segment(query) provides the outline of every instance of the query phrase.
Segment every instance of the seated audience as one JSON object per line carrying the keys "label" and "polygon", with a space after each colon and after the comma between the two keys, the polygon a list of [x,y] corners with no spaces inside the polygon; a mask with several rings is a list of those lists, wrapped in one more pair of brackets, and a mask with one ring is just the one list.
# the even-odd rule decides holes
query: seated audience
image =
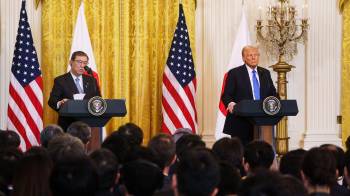
{"label": "seated audience", "polygon": [[20,145],[20,136],[15,131],[9,130],[1,130],[0,133],[0,147],[1,149],[6,148],[18,148]]}
{"label": "seated audience", "polygon": [[271,145],[268,143],[264,141],[260,141],[256,140],[251,142],[247,144],[244,150],[244,168],[247,174],[248,175],[249,175],[255,172],[255,170],[262,169],[271,169],[273,165],[273,163],[275,159],[275,154]]}
{"label": "seated audience", "polygon": [[114,191],[114,187],[118,184],[119,178],[119,165],[117,159],[113,153],[110,150],[106,149],[101,149],[94,151],[90,156],[90,157],[94,163],[97,169],[98,181],[98,188],[97,192],[95,196],[112,196]]}
{"label": "seated audience", "polygon": [[12,193],[13,189],[13,185],[12,183],[15,170],[20,160],[23,155],[21,151],[17,148],[11,147],[13,148],[4,148],[0,149],[0,191],[4,193],[5,195],[9,195]]}
{"label": "seated audience", "polygon": [[80,139],[84,145],[84,146],[87,151],[87,146],[89,143],[91,139],[91,129],[89,125],[85,123],[80,121],[76,121],[69,125],[69,126],[67,129],[67,133],[71,135]]}
{"label": "seated audience", "polygon": [[219,196],[236,195],[238,194],[238,189],[240,185],[241,181],[241,176],[239,172],[238,168],[234,167],[231,163],[229,163],[226,161],[221,161],[220,163],[219,161],[220,171],[220,182],[218,186],[218,194]]}
{"label": "seated audience", "polygon": [[179,128],[179,130],[178,128],[172,136],[174,140],[175,144],[183,135],[191,135],[193,134],[191,129],[187,128]]}
{"label": "seated audience", "polygon": [[126,189],[126,195],[143,196],[149,196],[153,195],[156,190],[161,188],[162,186],[163,177],[161,169],[155,164],[147,160],[139,159],[124,164],[121,170],[122,181]]}
{"label": "seated audience", "polygon": [[226,161],[231,164],[236,168],[238,168],[242,176],[244,175],[244,170],[242,165],[243,153],[243,147],[241,142],[238,138],[234,137],[232,138],[222,138],[214,143],[212,149],[214,153],[218,158],[218,159],[222,161]]}
{"label": "seated audience", "polygon": [[114,132],[108,136],[103,142],[101,146],[103,148],[105,148],[111,151],[117,158],[119,163],[122,164],[124,163],[129,153],[131,148],[129,143],[127,142],[126,138],[116,132]]}
{"label": "seated audience", "polygon": [[85,155],[85,151],[83,143],[79,139],[68,134],[65,134],[55,137],[49,142],[48,147],[48,151],[54,163],[55,163],[61,160],[72,157],[74,158],[81,157]]}
{"label": "seated audience", "polygon": [[50,157],[46,149],[41,147],[33,147],[26,152],[24,156],[19,162],[16,168],[13,180],[13,184],[14,190],[11,196],[52,196],[51,191],[49,185],[49,179],[53,165]]}
{"label": "seated audience", "polygon": [[98,186],[98,178],[95,166],[91,160],[87,155],[81,156],[79,153],[78,156],[66,156],[62,159],[55,163],[50,179],[50,185],[53,196],[95,196]]}
{"label": "seated audience", "polygon": [[51,139],[59,135],[63,135],[64,131],[63,130],[60,126],[53,124],[47,126],[41,131],[40,135],[41,145],[46,148],[48,147],[48,143],[49,143]]}
{"label": "seated audience", "polygon": [[300,171],[301,173],[301,167],[304,155],[305,155],[306,151],[302,149],[297,149],[288,152],[283,156],[282,157],[280,163],[279,170],[282,174],[286,174],[291,175],[301,180],[301,176]]}
{"label": "seated audience", "polygon": [[347,188],[349,191],[350,189],[350,185],[349,187],[350,183],[350,150],[346,151],[346,152],[344,156],[344,161],[345,165],[344,170],[344,179],[347,185],[348,185]]}
{"label": "seated audience", "polygon": [[130,122],[131,123],[126,123],[126,124],[119,127],[117,131],[117,133],[121,135],[126,138],[127,142],[131,145],[129,146],[139,146],[142,144],[143,140],[143,132],[141,128],[135,124]]}
{"label": "seated audience", "polygon": [[344,161],[344,153],[343,149],[333,144],[324,144],[320,146],[322,148],[328,150],[334,155],[336,163],[336,177],[337,181],[331,188],[330,194],[334,196],[345,196],[349,195],[347,188],[342,186],[343,180],[343,173],[345,164]]}
{"label": "seated audience", "polygon": [[328,150],[316,147],[318,148],[313,148],[308,151],[305,155],[302,164],[302,170],[301,174],[304,185],[308,191],[309,195],[330,195],[330,187],[336,183],[336,162],[334,157],[332,153]]}
{"label": "seated audience", "polygon": [[257,169],[254,174],[247,176],[243,181],[241,186],[239,190],[239,196],[306,196],[307,192],[305,188],[301,182],[295,178],[291,176],[282,176],[281,174],[274,171],[270,171],[265,169]]}
{"label": "seated audience", "polygon": [[181,160],[181,157],[183,153],[191,149],[198,147],[205,147],[205,143],[204,142],[200,137],[199,135],[192,135],[188,134],[190,135],[183,135],[176,143],[176,153],[178,160]]}
{"label": "seated audience", "polygon": [[213,154],[210,150],[203,147],[197,147],[184,152],[182,157],[177,167],[176,172],[174,186],[176,183],[175,192],[180,195],[207,196],[216,195],[218,191],[218,187],[220,180],[220,170],[219,165],[215,158]]}
{"label": "seated audience", "polygon": [[164,177],[163,186],[162,190],[167,190],[171,189],[171,181],[172,177],[173,176],[169,175],[170,166],[175,163],[176,157],[176,147],[174,142],[172,136],[165,134],[162,133],[155,136],[150,140],[148,145],[149,149],[153,152],[155,159],[155,160],[162,170]]}

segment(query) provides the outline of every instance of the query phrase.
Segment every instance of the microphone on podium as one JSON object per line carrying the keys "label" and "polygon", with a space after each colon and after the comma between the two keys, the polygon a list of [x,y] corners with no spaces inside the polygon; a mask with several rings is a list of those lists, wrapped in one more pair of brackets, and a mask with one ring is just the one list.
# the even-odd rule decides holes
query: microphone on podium
{"label": "microphone on podium", "polygon": [[85,71],[90,75],[93,77],[93,73],[91,68],[86,65],[87,66],[84,66]]}

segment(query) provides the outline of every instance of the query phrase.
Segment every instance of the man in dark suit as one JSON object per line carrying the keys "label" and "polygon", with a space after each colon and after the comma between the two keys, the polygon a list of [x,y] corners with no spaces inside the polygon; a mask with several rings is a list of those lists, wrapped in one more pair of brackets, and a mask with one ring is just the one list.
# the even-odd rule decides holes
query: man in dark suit
{"label": "man in dark suit", "polygon": [[[74,99],[74,94],[85,94],[84,99],[89,99],[95,96],[100,96],[99,88],[96,81],[93,77],[83,74],[85,71],[84,67],[87,66],[89,60],[87,54],[81,51],[77,51],[72,54],[71,58],[70,63],[71,68],[69,72],[60,76],[56,77],[54,81],[54,85],[52,89],[48,103],[51,108],[58,111],[61,106],[70,99]],[[76,120],[73,118],[61,117],[61,115],[58,119],[58,123],[65,131],[71,123]]]}
{"label": "man in dark suit", "polygon": [[242,57],[245,64],[241,66],[234,68],[229,71],[227,76],[225,89],[223,94],[221,98],[227,109],[228,113],[225,123],[223,132],[232,136],[239,137],[244,145],[253,140],[254,134],[254,125],[247,120],[241,117],[237,116],[233,113],[235,104],[243,100],[262,100],[269,96],[276,96],[277,94],[271,78],[270,72],[266,69],[258,66],[260,53],[257,47],[251,46],[245,46],[242,51]]}

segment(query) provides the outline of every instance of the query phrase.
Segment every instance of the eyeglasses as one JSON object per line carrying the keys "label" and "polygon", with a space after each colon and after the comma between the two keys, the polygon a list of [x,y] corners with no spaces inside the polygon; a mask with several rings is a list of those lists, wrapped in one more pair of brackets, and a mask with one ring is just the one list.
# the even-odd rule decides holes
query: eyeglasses
{"label": "eyeglasses", "polygon": [[74,60],[77,64],[82,65],[88,65],[88,61]]}

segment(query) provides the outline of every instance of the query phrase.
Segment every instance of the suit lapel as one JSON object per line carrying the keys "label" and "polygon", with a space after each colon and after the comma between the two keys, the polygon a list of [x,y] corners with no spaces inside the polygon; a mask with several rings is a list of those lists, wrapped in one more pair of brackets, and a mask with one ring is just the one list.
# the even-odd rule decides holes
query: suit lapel
{"label": "suit lapel", "polygon": [[83,75],[82,74],[83,81],[83,85],[84,93],[87,94],[88,90],[89,82],[87,76]]}
{"label": "suit lapel", "polygon": [[257,67],[259,77],[260,89],[260,96],[261,98],[264,97],[265,93],[266,82],[263,70],[261,69],[263,68]]}
{"label": "suit lapel", "polygon": [[251,97],[252,100],[253,98],[252,88],[249,75],[248,70],[246,67],[246,65],[243,65],[242,68],[243,83],[244,83],[243,85],[248,87],[247,90],[249,97]]}
{"label": "suit lapel", "polygon": [[71,89],[72,95],[73,97],[73,94],[77,94],[79,92],[76,86],[73,78],[71,74],[69,73],[71,72],[68,72],[66,78],[68,81],[68,88]]}

